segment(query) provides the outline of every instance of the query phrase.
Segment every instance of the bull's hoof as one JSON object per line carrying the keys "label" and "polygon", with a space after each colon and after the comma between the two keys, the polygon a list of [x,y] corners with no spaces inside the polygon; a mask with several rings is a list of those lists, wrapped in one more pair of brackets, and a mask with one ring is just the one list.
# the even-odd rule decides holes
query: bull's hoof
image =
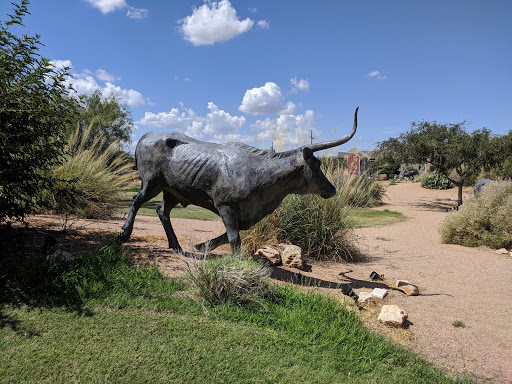
{"label": "bull's hoof", "polygon": [[205,243],[200,243],[202,244],[198,244],[194,246],[195,249],[202,253],[205,253],[207,251],[207,247]]}
{"label": "bull's hoof", "polygon": [[174,247],[170,246],[170,250],[176,253],[183,253],[183,251],[181,247],[182,246],[177,245],[179,246]]}
{"label": "bull's hoof", "polygon": [[130,237],[130,235],[124,232],[124,231],[120,233],[119,232],[118,238],[121,243],[124,243],[128,241]]}

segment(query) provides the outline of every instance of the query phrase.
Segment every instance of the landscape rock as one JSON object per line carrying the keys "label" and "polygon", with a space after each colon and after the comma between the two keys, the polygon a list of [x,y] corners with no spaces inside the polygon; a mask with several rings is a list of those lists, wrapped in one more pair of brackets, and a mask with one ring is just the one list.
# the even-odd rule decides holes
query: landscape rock
{"label": "landscape rock", "polygon": [[61,249],[57,249],[52,255],[52,256],[57,257],[59,257],[69,261],[74,259],[74,256],[70,253]]}
{"label": "landscape rock", "polygon": [[382,308],[380,313],[377,319],[382,323],[389,326],[398,327],[402,327],[407,319],[408,315],[405,311],[396,305],[384,305]]}
{"label": "landscape rock", "polygon": [[407,281],[403,280],[397,280],[396,283],[396,287],[397,287],[402,291],[408,295],[413,296],[419,295],[419,291],[418,286],[415,285]]}
{"label": "landscape rock", "polygon": [[278,247],[280,252],[283,265],[294,268],[300,269],[304,269],[304,266],[302,258],[302,251],[300,247],[294,245],[286,244],[279,244]]}
{"label": "landscape rock", "polygon": [[509,250],[508,252],[505,248],[503,248],[496,250],[496,252],[494,253],[499,254],[509,254]]}
{"label": "landscape rock", "polygon": [[388,292],[388,290],[383,288],[374,288],[374,289],[371,294],[374,298],[383,299],[387,296]]}
{"label": "landscape rock", "polygon": [[264,258],[272,265],[276,265],[280,263],[281,263],[281,256],[279,251],[277,248],[270,246],[265,246],[261,249],[257,249],[255,256]]}
{"label": "landscape rock", "polygon": [[360,292],[359,295],[359,303],[366,304],[371,304],[375,303],[375,300],[371,292]]}

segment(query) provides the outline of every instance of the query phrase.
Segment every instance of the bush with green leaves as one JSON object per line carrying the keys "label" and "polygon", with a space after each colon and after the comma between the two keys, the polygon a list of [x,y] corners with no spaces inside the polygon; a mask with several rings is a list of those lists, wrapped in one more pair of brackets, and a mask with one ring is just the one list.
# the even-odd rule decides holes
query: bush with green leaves
{"label": "bush with green leaves", "polygon": [[105,147],[102,135],[93,135],[91,131],[92,124],[83,131],[78,127],[68,140],[64,162],[53,169],[53,176],[56,181],[55,189],[48,191],[44,191],[42,199],[49,208],[58,213],[77,214],[92,218],[99,218],[109,216],[112,212],[119,195],[137,176],[133,169],[133,160],[129,159],[124,153],[119,150],[119,143],[115,141]]}
{"label": "bush with green leaves", "polygon": [[28,0],[22,0],[20,5],[13,3],[14,13],[7,22],[0,22],[0,179],[0,222],[10,219],[23,220],[25,216],[34,212],[38,207],[37,197],[44,190],[52,190],[54,186],[52,171],[53,167],[61,162],[65,140],[64,135],[66,128],[74,119],[77,108],[76,101],[68,96],[65,78],[68,69],[58,70],[53,67],[48,59],[42,57],[37,53],[41,44],[39,35],[18,37],[10,30],[23,26],[23,19],[28,13]]}
{"label": "bush with green leaves", "polygon": [[382,186],[365,174],[360,176],[351,174],[347,170],[339,168],[333,158],[325,158],[323,162],[323,171],[336,188],[337,192],[335,196],[329,199],[324,199],[316,195],[290,195],[286,197],[279,208],[250,229],[242,234],[246,253],[252,253],[265,244],[280,242],[287,242],[301,247],[306,257],[317,259],[324,259],[337,261],[354,259],[356,255],[350,241],[352,224],[350,218],[350,210],[354,207],[370,207],[380,204],[385,192]]}
{"label": "bush with green leaves", "polygon": [[510,213],[512,212],[512,182],[496,182],[485,186],[479,193],[466,200],[459,210],[450,214],[443,223],[440,230],[443,242],[468,246],[478,246],[483,245],[495,248],[512,248],[512,217]]}
{"label": "bush with green leaves", "polygon": [[421,187],[428,189],[437,189],[444,190],[453,188],[454,184],[444,175],[436,172],[429,172],[421,177],[420,182]]}

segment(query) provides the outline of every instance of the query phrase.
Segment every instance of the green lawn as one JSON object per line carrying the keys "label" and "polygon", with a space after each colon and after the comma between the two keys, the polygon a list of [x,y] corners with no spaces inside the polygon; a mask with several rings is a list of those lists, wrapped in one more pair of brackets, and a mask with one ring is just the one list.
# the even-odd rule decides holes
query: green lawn
{"label": "green lawn", "polygon": [[365,208],[354,208],[349,215],[352,220],[353,224],[355,228],[359,228],[381,226],[389,225],[406,219],[407,217],[398,212],[390,211],[386,209],[382,210],[371,209]]}
{"label": "green lawn", "polygon": [[455,382],[411,352],[364,328],[355,312],[348,309],[333,298],[316,293],[303,293],[291,287],[276,286],[271,296],[249,305],[220,304],[212,306],[201,300],[192,300],[192,289],[180,280],[165,279],[155,267],[132,268],[130,260],[118,243],[113,244],[69,262],[39,255],[11,258],[4,255],[0,277],[0,383],[38,382],[45,383],[89,382],[94,383],[251,383],[255,382],[276,383],[450,383]]}
{"label": "green lawn", "polygon": [[[355,208],[349,213],[355,228],[389,225],[407,218],[398,212],[386,210],[381,210],[361,208]],[[208,210],[194,205],[190,205],[185,208],[178,204],[171,212],[171,218],[183,218],[203,220],[220,220],[219,216]],[[156,217],[156,209],[162,201],[162,194],[159,195],[143,205],[138,213],[139,215]],[[134,193],[139,189],[132,189],[122,193],[119,203],[119,213],[127,215]]]}
{"label": "green lawn", "polygon": [[[198,206],[190,205],[185,208],[178,204],[174,209],[172,209],[170,214],[171,218],[182,218],[204,220],[220,220],[220,217],[212,212]],[[162,192],[160,194],[146,203],[138,210],[138,215],[156,217],[157,215],[156,210],[162,200]],[[133,196],[137,191],[130,190],[122,193],[119,202],[119,206],[118,210],[120,214],[127,215]]]}

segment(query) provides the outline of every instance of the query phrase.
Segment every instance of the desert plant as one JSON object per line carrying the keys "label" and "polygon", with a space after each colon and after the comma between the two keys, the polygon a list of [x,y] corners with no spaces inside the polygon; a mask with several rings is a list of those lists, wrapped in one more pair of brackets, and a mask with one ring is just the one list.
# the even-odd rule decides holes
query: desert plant
{"label": "desert plant", "polygon": [[192,264],[187,262],[187,270],[186,278],[196,290],[198,298],[212,305],[229,302],[240,305],[246,304],[252,302],[258,302],[263,298],[269,296],[272,290],[268,281],[270,274],[270,269],[250,259],[247,259],[240,255],[227,255],[222,257],[207,259]]}
{"label": "desert plant", "polygon": [[487,186],[479,193],[466,200],[459,210],[450,214],[443,223],[440,230],[443,242],[447,243],[460,244],[466,246],[474,246],[485,245],[494,248],[500,248],[504,247],[508,249],[512,247],[512,220],[510,213],[512,210],[512,183],[508,182],[497,182]]}
{"label": "desert plant", "polygon": [[454,184],[444,175],[436,172],[429,172],[421,177],[420,182],[421,187],[428,189],[440,189],[442,190],[454,188]]}
{"label": "desert plant", "polygon": [[366,207],[380,204],[385,190],[374,180],[364,175],[352,175],[346,170],[338,166],[334,159],[329,157],[323,159],[323,171],[335,186],[338,194],[327,200],[315,195],[288,195],[278,209],[243,234],[243,241],[249,254],[265,244],[280,242],[288,242],[301,247],[307,257],[316,259],[343,260],[352,260],[355,256],[349,240],[351,236],[351,228],[350,211],[352,207]]}
{"label": "desert plant", "polygon": [[135,173],[132,169],[133,163],[119,149],[119,142],[114,142],[104,149],[102,135],[91,137],[91,124],[82,132],[79,127],[70,136],[67,143],[65,161],[53,170],[54,179],[57,180],[56,191],[46,191],[43,197],[49,206],[59,213],[72,213],[94,218],[107,216],[111,213],[120,192],[136,177]]}

